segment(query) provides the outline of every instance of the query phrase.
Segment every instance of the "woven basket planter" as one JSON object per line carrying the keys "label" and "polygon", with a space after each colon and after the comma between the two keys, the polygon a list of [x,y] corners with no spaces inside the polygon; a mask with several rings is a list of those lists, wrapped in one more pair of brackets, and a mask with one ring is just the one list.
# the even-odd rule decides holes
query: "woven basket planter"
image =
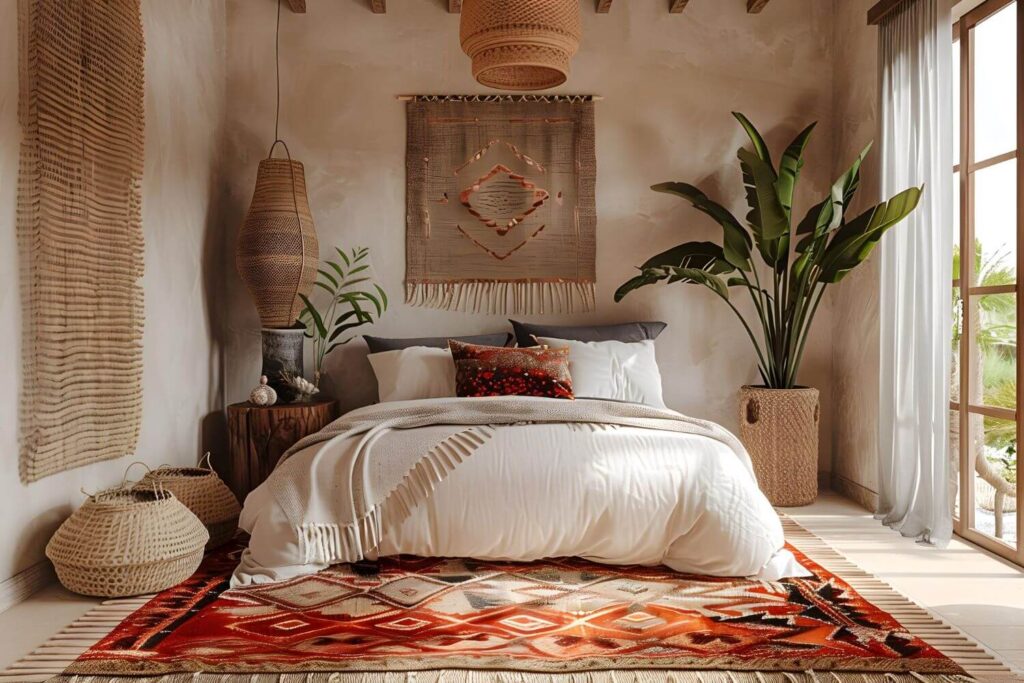
{"label": "woven basket planter", "polygon": [[546,0],[540,3],[533,0],[465,0],[461,9],[460,42],[464,52],[472,59],[472,72],[476,80],[485,86],[506,90],[542,90],[563,84],[568,79],[570,59],[579,48],[582,32],[579,0]]}
{"label": "woven basket planter", "polygon": [[207,529],[210,537],[206,548],[211,549],[221,545],[231,539],[237,531],[240,512],[240,506],[236,497],[218,475],[211,469],[200,467],[161,467],[146,474],[136,487],[136,490],[151,490],[155,485],[169,491],[197,517]]}
{"label": "woven basket planter", "polygon": [[299,295],[309,295],[314,285],[319,259],[319,246],[308,202],[303,165],[290,159],[267,158],[260,161],[254,193],[237,241],[236,264],[240,275],[253,297],[263,328],[286,328],[295,323],[304,305]]}
{"label": "woven basket planter", "polygon": [[209,534],[199,519],[168,491],[116,489],[91,496],[56,532],[46,547],[46,555],[53,563],[60,582],[71,592],[100,597],[124,597],[160,591],[180,583],[193,574],[200,564]]}
{"label": "woven basket planter", "polygon": [[817,498],[819,390],[811,388],[777,389],[749,386],[740,389],[740,439],[750,454],[759,486],[773,505],[786,507],[808,505]]}

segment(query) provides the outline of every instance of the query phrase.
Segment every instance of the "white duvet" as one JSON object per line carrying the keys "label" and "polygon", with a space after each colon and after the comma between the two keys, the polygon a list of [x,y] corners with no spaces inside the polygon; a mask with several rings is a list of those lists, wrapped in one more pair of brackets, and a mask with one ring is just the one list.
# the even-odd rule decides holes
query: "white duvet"
{"label": "white duvet", "polygon": [[[542,424],[506,424],[497,427],[414,506],[359,553],[369,559],[398,554],[525,561],[558,556],[576,556],[606,564],[662,564],[681,572],[726,576],[756,576],[769,580],[807,573],[785,549],[780,520],[757,486],[747,455],[705,435],[608,424],[555,422]],[[250,544],[233,578],[233,585],[278,581],[322,570],[328,563],[314,560],[292,513],[285,510],[296,501],[283,500],[280,478],[290,478],[288,491],[301,491],[304,506],[326,508],[339,496],[350,496],[353,461],[366,439],[343,434],[296,452],[246,499],[239,525],[251,534]],[[402,447],[426,449],[437,440],[432,426],[398,430]],[[374,467],[388,467],[386,457]]]}

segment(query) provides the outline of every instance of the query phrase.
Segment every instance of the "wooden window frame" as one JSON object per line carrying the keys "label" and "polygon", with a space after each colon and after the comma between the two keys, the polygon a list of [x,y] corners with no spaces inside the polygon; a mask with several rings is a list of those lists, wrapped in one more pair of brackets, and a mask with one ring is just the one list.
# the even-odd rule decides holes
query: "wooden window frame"
{"label": "wooden window frame", "polygon": [[[1017,189],[1016,226],[1017,260],[1016,265],[1017,281],[1014,285],[996,286],[970,286],[961,289],[962,327],[959,354],[960,371],[959,402],[951,402],[950,409],[959,415],[959,492],[960,516],[954,518],[954,531],[960,536],[994,553],[1024,566],[1024,476],[1020,454],[1017,460],[1017,480],[1016,547],[975,529],[975,459],[970,444],[970,414],[1015,421],[1018,439],[1024,434],[1024,412],[1021,408],[1024,385],[1024,365],[1019,353],[1024,339],[1020,326],[1024,311],[1019,284],[1024,268],[1024,86],[1024,12],[1017,8],[1017,128],[1015,149],[980,161],[973,161],[974,149],[972,128],[974,111],[971,28],[1017,0],[988,0],[966,14],[954,24],[952,38],[960,51],[960,73],[953,76],[960,79],[960,110],[960,163],[953,166],[953,172],[960,172],[959,186],[960,200],[959,233],[961,253],[960,272],[954,273],[953,288],[973,281],[973,259],[962,254],[974,252],[974,174],[979,170],[1013,159],[1018,159],[1016,171]],[[971,375],[970,348],[970,297],[979,295],[1015,293],[1017,321],[1017,409],[969,404]]]}

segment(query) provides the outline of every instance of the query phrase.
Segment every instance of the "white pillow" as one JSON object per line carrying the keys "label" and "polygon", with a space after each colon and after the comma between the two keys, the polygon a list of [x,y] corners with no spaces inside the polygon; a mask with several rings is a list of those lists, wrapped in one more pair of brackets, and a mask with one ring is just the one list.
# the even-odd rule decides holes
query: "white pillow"
{"label": "white pillow", "polygon": [[536,337],[538,342],[552,348],[569,347],[569,368],[572,379],[574,396],[581,398],[598,398],[620,400],[644,404],[661,409],[666,408],[662,395],[662,382],[656,360],[653,339],[633,342],[608,341],[584,342],[543,337]]}
{"label": "white pillow", "polygon": [[369,354],[368,358],[377,378],[379,398],[381,402],[456,396],[455,381],[455,368],[450,349],[415,346],[403,349]]}

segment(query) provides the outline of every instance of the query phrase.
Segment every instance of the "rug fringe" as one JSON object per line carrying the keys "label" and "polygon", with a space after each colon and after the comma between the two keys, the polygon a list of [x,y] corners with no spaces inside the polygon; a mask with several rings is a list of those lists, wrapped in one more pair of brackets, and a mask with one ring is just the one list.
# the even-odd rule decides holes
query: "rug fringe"
{"label": "rug fringe", "polygon": [[[972,683],[975,679],[965,676],[941,674],[828,672],[805,671],[801,673],[779,672],[720,672],[714,671],[620,670],[556,673],[544,673],[508,671],[450,670],[399,672],[353,672],[274,674],[223,674],[217,673],[177,674],[149,677],[130,677],[131,683]],[[51,683],[101,683],[115,679],[106,676],[62,675],[51,679]],[[0,676],[0,681],[8,683],[9,679]]]}

